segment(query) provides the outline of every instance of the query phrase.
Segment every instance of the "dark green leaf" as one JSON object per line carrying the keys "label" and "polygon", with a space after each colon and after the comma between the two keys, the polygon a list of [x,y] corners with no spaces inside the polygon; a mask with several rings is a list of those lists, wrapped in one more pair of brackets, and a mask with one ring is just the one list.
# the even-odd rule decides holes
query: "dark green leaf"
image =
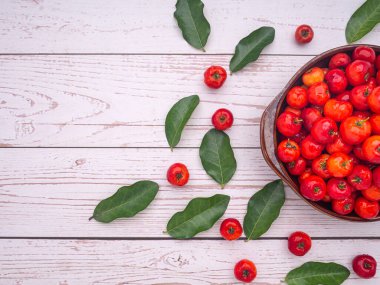
{"label": "dark green leaf", "polygon": [[247,238],[247,240],[256,239],[265,233],[270,228],[272,224],[278,217],[281,209],[285,201],[285,195],[283,182],[279,179],[272,182],[268,184],[261,190],[256,193],[250,198],[247,209],[247,212],[244,219],[244,225],[243,223],[244,232]]}
{"label": "dark green leaf", "polygon": [[224,213],[229,203],[230,196],[218,194],[208,198],[196,198],[190,201],[184,210],[185,211],[178,212],[172,216],[167,225],[167,233],[171,236],[178,239],[186,239],[191,238],[200,232],[210,229]]}
{"label": "dark green leaf", "polygon": [[224,188],[225,184],[228,183],[233,176],[236,170],[237,165],[232,148],[230,144],[230,140],[228,135],[221,131],[215,129],[211,129],[211,130],[207,132],[202,141],[200,148],[200,156],[203,167],[207,173],[209,175]]}
{"label": "dark green leaf", "polygon": [[202,1],[198,0],[177,0],[176,6],[176,10],[174,15],[182,32],[183,37],[189,44],[195,48],[204,50],[208,37],[210,33],[210,25],[203,13],[204,5]]}
{"label": "dark green leaf", "polygon": [[307,262],[301,266],[290,271],[285,278],[285,282],[289,285],[339,285],[343,283],[350,275],[350,271],[345,267],[336,263],[309,262]]}
{"label": "dark green leaf", "polygon": [[350,43],[354,42],[360,39],[372,30],[380,21],[380,0],[367,0],[364,4],[357,9],[348,21],[345,32],[347,42]]}
{"label": "dark green leaf", "polygon": [[100,222],[108,223],[118,218],[125,218],[132,217],[138,213],[146,208],[152,201],[155,197],[158,191],[159,187],[157,183],[150,181],[139,181],[132,185],[128,186],[124,186],[118,189],[116,193],[110,197],[106,199],[101,201],[96,207],[94,211],[93,215],[90,219],[94,218],[96,220]]}
{"label": "dark green leaf", "polygon": [[233,72],[239,71],[249,63],[255,61],[259,56],[262,50],[268,45],[273,42],[275,36],[275,32],[274,28],[270,27],[261,27],[250,34],[239,42],[235,49],[235,53],[230,62],[230,71]]}
{"label": "dark green leaf", "polygon": [[191,115],[199,103],[199,95],[191,95],[193,96],[186,97],[180,100],[175,104],[173,106],[168,113],[165,122],[165,129],[166,137],[170,147],[173,149],[179,142],[181,137],[182,132]]}

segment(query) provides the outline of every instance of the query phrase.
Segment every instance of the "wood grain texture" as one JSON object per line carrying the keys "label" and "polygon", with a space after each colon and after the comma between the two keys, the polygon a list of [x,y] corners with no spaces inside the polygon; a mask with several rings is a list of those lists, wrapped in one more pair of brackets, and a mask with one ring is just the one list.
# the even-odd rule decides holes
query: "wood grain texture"
{"label": "wood grain texture", "polygon": [[166,115],[171,106],[181,98],[194,94],[200,94],[201,103],[192,115],[179,146],[198,146],[203,135],[211,126],[211,116],[216,109],[224,107],[230,109],[235,115],[234,128],[229,131],[239,138],[236,147],[259,147],[258,131],[260,118],[264,109],[282,89],[297,69],[309,60],[311,56],[264,56],[241,72],[228,78],[225,85],[219,90],[208,89],[203,82],[203,73],[206,67],[212,64],[227,66],[230,56],[223,55],[201,56],[180,55],[142,56],[133,55],[115,56],[85,56],[81,55],[55,56],[0,56],[0,121],[2,128],[0,135],[0,146],[57,146],[158,147],[167,146],[163,126]]}
{"label": "wood grain texture", "polygon": [[[367,240],[314,240],[312,250],[305,257],[295,257],[288,252],[286,240],[255,241],[245,242],[241,240],[232,242],[222,241],[141,241],[126,240],[124,241],[108,240],[8,240],[0,240],[0,284],[18,284],[29,285],[52,284],[68,285],[83,284],[214,284],[239,284],[233,276],[233,269],[236,262],[243,258],[247,258],[256,263],[258,274],[253,284],[264,285],[279,285],[289,271],[307,261],[331,261],[339,263],[351,269],[351,261],[355,255],[362,253],[362,248],[372,248],[371,255],[379,257],[380,253],[379,241]],[[360,280],[355,273],[351,273],[350,278],[343,284],[348,285],[374,285],[379,284],[380,280],[379,276],[369,280]]]}
{"label": "wood grain texture", "polygon": [[[220,193],[231,195],[231,201],[224,217],[233,217],[243,220],[249,198],[267,183],[277,178],[262,159],[260,149],[236,149],[235,154],[238,164],[237,173],[223,191],[202,169],[197,149],[176,149],[173,153],[168,149],[11,149],[2,148],[0,152],[0,207],[2,216],[0,220],[1,236],[34,237],[155,237],[170,238],[163,233],[170,218],[175,212],[182,210],[191,199],[199,196],[205,197]],[[373,224],[365,223],[352,223],[333,219],[314,210],[288,188],[286,192],[287,200],[279,218],[264,237],[287,237],[292,231],[301,230],[318,237],[380,237],[380,228]],[[159,183],[160,189],[156,198],[148,208],[131,219],[121,219],[109,224],[104,224],[88,220],[98,202],[114,193],[119,186],[131,184],[142,179],[149,179]],[[182,162],[187,164],[191,178],[188,185],[182,189],[170,186],[166,180],[166,170],[173,162]],[[199,235],[199,237],[219,237],[218,231],[221,220],[212,229]]]}
{"label": "wood grain texture", "polygon": [[[131,53],[202,53],[189,46],[182,37],[173,15],[176,0],[165,1],[133,0],[128,1],[116,0],[106,4],[100,0],[72,1],[44,0],[3,0],[0,12],[0,53]],[[222,0],[218,1],[205,0],[205,14],[211,25],[211,33],[206,47],[207,53],[232,53],[239,40],[261,26],[273,26],[276,30],[275,42],[263,52],[267,54],[317,54],[334,47],[346,44],[344,30],[350,16],[364,2],[360,0],[337,0],[303,1],[299,0],[279,1],[274,0],[262,1],[241,0],[237,1]],[[310,24],[315,32],[315,40],[306,46],[300,46],[295,43],[294,34],[296,27],[302,24]],[[380,26],[376,26],[372,32],[362,39],[362,43],[379,44]]]}

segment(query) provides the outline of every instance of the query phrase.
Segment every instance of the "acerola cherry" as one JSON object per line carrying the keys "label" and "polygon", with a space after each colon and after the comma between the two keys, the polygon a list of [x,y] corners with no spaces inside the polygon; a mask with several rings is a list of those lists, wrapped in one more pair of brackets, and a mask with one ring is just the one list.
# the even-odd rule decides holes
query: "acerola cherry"
{"label": "acerola cherry", "polygon": [[380,166],[379,166],[374,169],[372,175],[373,173],[373,184],[378,187],[380,188]]}
{"label": "acerola cherry", "polygon": [[338,152],[331,155],[330,156],[327,161],[327,168],[331,176],[335,177],[340,178],[348,176],[352,172],[353,168],[353,161],[351,157],[350,156],[346,154],[341,152]]}
{"label": "acerola cherry", "polygon": [[288,248],[290,252],[297,256],[303,256],[310,250],[312,245],[312,241],[309,235],[303,232],[299,231],[295,232],[293,232],[288,238]]}
{"label": "acerola cherry", "polygon": [[354,205],[355,201],[353,197],[351,196],[341,200],[332,200],[332,207],[333,211],[339,214],[343,215],[347,215],[351,213],[354,209]]}
{"label": "acerola cherry", "polygon": [[370,201],[362,197],[360,197],[356,199],[355,206],[355,210],[356,214],[365,219],[372,219],[376,217],[378,215],[379,211],[379,203],[376,201]]}
{"label": "acerola cherry", "polygon": [[328,99],[330,99],[330,95],[329,90],[327,84],[323,82],[318,82],[320,83],[316,83],[309,87],[308,92],[308,101],[312,104],[318,106],[324,106]]}
{"label": "acerola cherry", "polygon": [[298,43],[303,44],[308,43],[313,39],[314,33],[312,28],[308,25],[301,25],[299,26],[298,26],[295,32],[295,38]]}
{"label": "acerola cherry", "polygon": [[348,184],[346,180],[342,178],[331,178],[327,183],[327,193],[332,199],[339,200],[345,199],[351,196],[351,194],[353,190],[352,186]]}
{"label": "acerola cherry", "polygon": [[305,107],[308,104],[307,91],[303,88],[299,86],[296,86],[291,89],[290,90],[287,95],[286,100],[289,106],[290,106],[294,108],[301,109]]}
{"label": "acerola cherry", "polygon": [[300,156],[299,158],[286,164],[287,170],[288,170],[290,174],[297,176],[302,174],[305,171],[306,167],[306,160],[302,157]]}
{"label": "acerola cherry", "polygon": [[365,140],[366,138],[370,136],[371,132],[371,125],[368,121],[367,119],[363,119],[357,116],[353,116],[344,120],[340,126],[340,134],[344,142],[352,145],[359,144]]}
{"label": "acerola cherry", "polygon": [[284,111],[285,112],[289,112],[293,113],[297,116],[300,117],[301,115],[301,110],[299,109],[294,108],[289,106],[287,106]]}
{"label": "acerola cherry", "polygon": [[371,163],[380,164],[380,135],[376,135],[370,137],[365,140],[362,146],[362,148],[363,154],[367,161]]}
{"label": "acerola cherry", "polygon": [[303,196],[308,199],[312,201],[319,201],[323,199],[326,194],[326,184],[322,178],[318,176],[314,175],[310,175],[310,176],[301,181],[300,187],[300,191]]}
{"label": "acerola cherry", "polygon": [[337,122],[340,122],[351,116],[353,111],[353,107],[351,103],[349,102],[342,101],[335,99],[329,99],[324,106],[324,115],[327,117],[332,119]]}
{"label": "acerola cherry", "polygon": [[353,148],[353,152],[356,157],[361,160],[366,160],[366,157],[365,159],[364,154],[362,149],[362,145],[354,145]]}
{"label": "acerola cherry", "polygon": [[286,163],[288,162],[295,161],[300,155],[300,149],[297,143],[289,139],[284,139],[278,146],[278,153],[277,151],[278,156],[281,161]]}
{"label": "acerola cherry", "polygon": [[227,73],[225,69],[223,67],[219,66],[211,66],[205,71],[204,76],[204,81],[207,86],[211,88],[217,89],[221,87],[225,81],[227,77]]}
{"label": "acerola cherry", "polygon": [[353,169],[352,173],[347,177],[348,183],[353,186],[356,190],[362,190],[366,189],[370,187],[372,183],[372,173],[369,167],[362,165],[355,165]]}
{"label": "acerola cherry", "polygon": [[366,85],[362,85],[354,87],[351,91],[350,99],[352,104],[357,110],[364,111],[369,109],[369,106],[367,102],[369,96],[372,90],[367,84]]}
{"label": "acerola cherry", "polygon": [[305,130],[301,129],[300,132],[295,135],[291,137],[291,140],[295,141],[297,144],[301,144],[299,143],[305,138],[307,134],[306,134]]}
{"label": "acerola cherry", "polygon": [[311,108],[306,108],[302,110],[301,115],[302,121],[303,119],[303,124],[306,129],[310,131],[315,121],[322,117],[322,115],[320,111],[316,108],[310,107]]}
{"label": "acerola cherry", "polygon": [[380,135],[380,115],[375,115],[377,114],[373,115],[372,115],[369,120],[370,124],[371,124],[372,134]]}
{"label": "acerola cherry", "polygon": [[361,191],[363,197],[371,201],[380,201],[380,187],[378,187],[375,185],[371,185],[370,187],[366,189]]}
{"label": "acerola cherry", "polygon": [[337,100],[346,102],[350,102],[350,98],[351,92],[350,90],[347,90],[343,92],[342,93],[337,95],[335,98]]}
{"label": "acerola cherry", "polygon": [[308,135],[301,143],[301,153],[303,157],[307,159],[312,160],[319,156],[322,152],[324,148],[324,145],[319,143],[310,135]]}
{"label": "acerola cherry", "polygon": [[221,224],[220,229],[220,233],[223,238],[227,240],[235,240],[239,238],[242,234],[242,227],[240,223],[237,219],[231,218],[227,218],[229,219],[225,219]]}
{"label": "acerola cherry", "polygon": [[189,177],[189,173],[187,168],[184,164],[180,163],[176,163],[172,165],[168,168],[167,175],[167,179],[172,185],[179,186],[183,186],[188,183]]}
{"label": "acerola cherry", "polygon": [[243,259],[238,262],[235,266],[234,270],[234,274],[236,279],[243,282],[248,283],[252,282],[255,278],[257,274],[257,270],[255,265],[252,261],[245,259]]}
{"label": "acerola cherry", "polygon": [[374,89],[368,97],[368,105],[372,112],[377,113],[375,114],[380,114],[380,86]]}
{"label": "acerola cherry", "polygon": [[375,259],[371,256],[362,254],[364,255],[359,255],[354,258],[352,262],[353,269],[356,274],[360,277],[367,279],[374,277],[376,274],[377,263]]}
{"label": "acerola cherry", "polygon": [[356,47],[352,55],[353,59],[356,60],[362,60],[372,63],[376,62],[375,61],[376,55],[374,50],[371,48],[367,46],[359,46],[357,47]]}
{"label": "acerola cherry", "polygon": [[329,65],[329,69],[341,68],[345,68],[350,62],[351,64],[351,58],[345,53],[336,53],[330,60]]}
{"label": "acerola cherry", "polygon": [[330,177],[330,174],[327,169],[327,160],[329,157],[329,155],[327,154],[323,154],[313,160],[312,165],[312,171],[317,175],[323,178],[324,179],[326,179]]}
{"label": "acerola cherry", "polygon": [[332,154],[336,152],[342,152],[348,154],[352,151],[353,148],[352,145],[346,144],[341,138],[339,134],[338,135],[335,141],[331,143],[326,145],[326,151],[330,154]]}
{"label": "acerola cherry", "polygon": [[303,83],[308,87],[316,83],[318,83],[323,82],[324,78],[324,73],[322,69],[318,67],[314,67],[310,69],[303,74],[302,79]]}
{"label": "acerola cherry", "polygon": [[369,62],[361,60],[355,60],[347,66],[346,71],[346,75],[348,80],[351,85],[356,86],[361,85],[367,83],[370,77],[371,73],[371,65]]}
{"label": "acerola cherry", "polygon": [[337,94],[341,93],[346,90],[348,83],[348,81],[346,77],[344,72],[340,69],[335,68],[327,72],[325,79],[329,88],[329,91],[332,93]]}
{"label": "acerola cherry", "polygon": [[305,170],[298,178],[299,183],[300,183],[305,179],[310,176],[314,174],[313,173],[311,169],[312,168],[306,168]]}
{"label": "acerola cherry", "polygon": [[227,109],[221,108],[223,109],[219,109],[213,114],[212,119],[212,123],[217,130],[225,130],[231,127],[233,123],[234,119],[233,114]]}
{"label": "acerola cherry", "polygon": [[287,137],[291,137],[299,133],[302,127],[302,119],[293,113],[289,112],[283,112],[278,118],[276,123],[278,131],[282,134]]}
{"label": "acerola cherry", "polygon": [[314,139],[319,143],[322,144],[326,144],[331,143],[337,138],[338,132],[338,128],[336,124],[331,118],[323,117],[317,120],[313,125],[311,129],[311,134]]}

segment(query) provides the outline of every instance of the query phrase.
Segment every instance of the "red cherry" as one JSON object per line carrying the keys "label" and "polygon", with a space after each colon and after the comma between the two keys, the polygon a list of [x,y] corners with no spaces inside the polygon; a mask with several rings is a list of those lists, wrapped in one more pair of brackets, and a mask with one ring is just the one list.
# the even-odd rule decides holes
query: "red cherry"
{"label": "red cherry", "polygon": [[326,194],[326,185],[323,179],[318,176],[314,175],[310,175],[310,176],[301,181],[300,187],[300,191],[303,196],[308,199],[312,201],[319,201],[323,199]]}
{"label": "red cherry", "polygon": [[348,83],[347,79],[344,72],[340,69],[335,68],[327,72],[325,79],[331,93],[338,94],[343,92],[346,90]]}
{"label": "red cherry", "polygon": [[322,152],[324,148],[324,145],[319,143],[310,135],[308,135],[301,143],[301,153],[304,158],[312,160],[319,156]]}
{"label": "red cherry", "polygon": [[329,69],[341,68],[345,68],[350,62],[351,64],[351,58],[345,53],[336,53],[330,60],[329,65]]}
{"label": "red cherry", "polygon": [[366,189],[370,187],[372,183],[372,173],[369,167],[362,165],[355,165],[353,169],[352,173],[347,177],[348,183],[352,185],[356,190],[362,190]]}
{"label": "red cherry", "polygon": [[227,240],[235,240],[239,238],[242,234],[242,227],[240,223],[237,219],[231,218],[227,218],[229,219],[225,219],[221,224],[220,229],[220,233],[223,238]]}
{"label": "red cherry", "polygon": [[309,235],[303,232],[299,231],[295,232],[294,232],[289,236],[288,241],[288,248],[290,252],[297,256],[303,256],[310,250],[312,245],[312,241]]}
{"label": "red cherry", "polygon": [[331,118],[323,117],[317,120],[313,125],[311,129],[311,134],[314,139],[319,143],[322,144],[326,144],[334,142],[334,141],[337,137],[338,133],[338,128],[336,123]]}
{"label": "red cherry", "polygon": [[183,186],[188,183],[189,177],[189,173],[187,168],[184,164],[180,163],[176,163],[172,165],[168,168],[167,175],[167,179],[172,185],[179,186]]}
{"label": "red cherry", "polygon": [[356,60],[362,60],[372,63],[376,62],[375,61],[376,55],[374,50],[371,48],[367,46],[358,46],[354,51],[352,55],[353,59]]}
{"label": "red cherry", "polygon": [[295,38],[298,43],[303,44],[308,43],[313,39],[314,33],[312,28],[308,25],[301,25],[299,26],[298,26],[295,32]]}
{"label": "red cherry", "polygon": [[213,114],[212,119],[212,123],[217,130],[225,130],[231,127],[233,123],[234,119],[233,114],[227,109],[225,109],[221,108],[223,109],[219,109]]}
{"label": "red cherry", "polygon": [[243,259],[238,262],[235,266],[234,270],[234,274],[236,279],[243,282],[248,283],[252,282],[256,277],[257,273],[257,270],[255,265],[252,261],[245,259]]}
{"label": "red cherry", "polygon": [[299,133],[302,127],[302,119],[293,113],[289,112],[284,112],[278,117],[276,125],[278,130],[281,134],[282,134],[287,137],[291,137]]}
{"label": "red cherry", "polygon": [[364,219],[372,219],[376,217],[378,215],[379,211],[379,203],[376,201],[370,201],[362,197],[358,197],[355,203],[355,211],[357,215]]}
{"label": "red cherry", "polygon": [[302,121],[303,119],[303,124],[306,129],[310,131],[315,121],[322,117],[322,115],[320,111],[316,108],[312,107],[308,108],[306,108],[302,110],[301,115]]}
{"label": "red cherry", "polygon": [[346,71],[346,75],[348,80],[351,85],[356,86],[361,85],[367,83],[371,75],[371,65],[369,62],[361,60],[355,60],[347,66]]}
{"label": "red cherry", "polygon": [[354,205],[355,201],[353,197],[351,196],[341,200],[332,200],[332,207],[333,211],[339,214],[343,215],[347,215],[351,213],[354,209]]}
{"label": "red cherry", "polygon": [[306,167],[306,160],[302,157],[300,156],[299,158],[286,164],[287,170],[288,170],[290,174],[297,176],[302,174],[305,171]]}
{"label": "red cherry", "polygon": [[377,263],[375,259],[371,256],[362,254],[364,255],[359,255],[354,258],[352,262],[353,269],[356,274],[360,277],[367,279],[374,277],[376,274]]}
{"label": "red cherry", "polygon": [[332,199],[339,200],[345,199],[351,196],[351,194],[353,190],[352,186],[348,184],[348,183],[345,179],[341,178],[331,178],[327,183],[327,193]]}

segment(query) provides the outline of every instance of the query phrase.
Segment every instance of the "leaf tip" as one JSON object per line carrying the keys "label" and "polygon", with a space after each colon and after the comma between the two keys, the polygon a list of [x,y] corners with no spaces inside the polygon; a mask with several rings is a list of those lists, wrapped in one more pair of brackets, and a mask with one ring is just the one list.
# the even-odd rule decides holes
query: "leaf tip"
{"label": "leaf tip", "polygon": [[220,185],[222,190],[223,189],[225,188],[225,184],[222,184]]}
{"label": "leaf tip", "polygon": [[204,52],[206,52],[205,48],[203,47],[200,49]]}
{"label": "leaf tip", "polygon": [[87,220],[91,221],[94,217],[95,216],[92,216]]}

